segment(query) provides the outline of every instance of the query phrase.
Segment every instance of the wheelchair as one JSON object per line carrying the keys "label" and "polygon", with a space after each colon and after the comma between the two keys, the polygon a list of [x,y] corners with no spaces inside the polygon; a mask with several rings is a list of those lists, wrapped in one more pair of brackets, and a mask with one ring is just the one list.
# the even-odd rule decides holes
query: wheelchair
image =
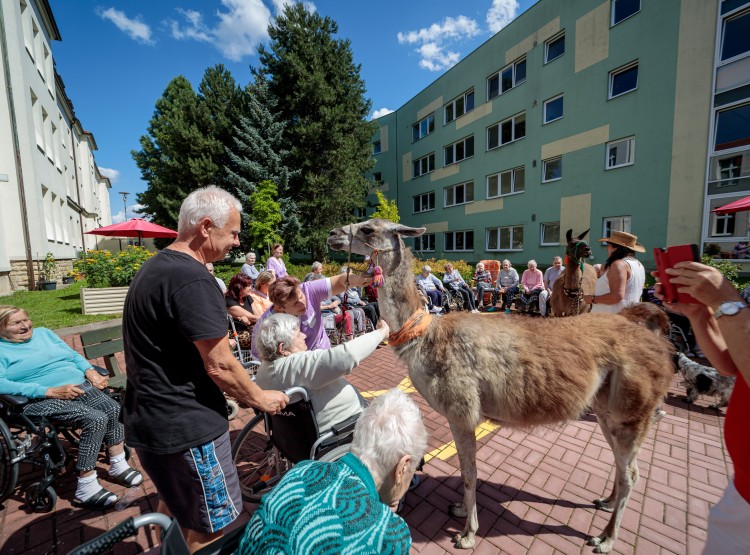
{"label": "wheelchair", "polygon": [[296,463],[302,460],[311,459],[331,462],[336,460],[348,452],[353,431],[359,414],[333,426],[329,431],[321,435],[307,391],[299,386],[284,391],[291,400],[284,410],[277,414],[258,413],[241,431],[232,444],[232,456],[237,469],[243,498],[247,501],[256,503],[278,483],[286,472]]}
{"label": "wheelchair", "polygon": [[[230,347],[233,355],[243,366],[251,377],[255,375],[260,364],[260,361],[254,359],[252,355],[249,342],[245,343],[243,348],[243,342],[239,338],[240,334],[237,331],[237,327],[234,319],[228,313],[229,337],[235,340],[235,347]],[[226,396],[228,420],[233,420],[239,412],[239,404],[232,398]],[[252,336],[252,327],[248,333]]]}
{"label": "wheelchair", "polygon": [[453,290],[449,287],[445,287],[444,290],[443,309],[446,314],[452,310],[459,311],[464,310],[463,298],[461,294],[457,291]]}
{"label": "wheelchair", "polygon": [[[348,341],[347,335],[344,328],[344,321],[337,323],[335,321],[335,314],[325,312],[321,314],[325,332],[332,346],[342,344]],[[375,330],[371,320],[365,316],[363,328],[358,329],[352,320],[353,339],[357,337]],[[350,311],[350,308],[346,308],[345,311]]]}
{"label": "wheelchair", "polygon": [[[72,425],[44,417],[30,417],[23,414],[23,408],[30,402],[26,396],[0,394],[0,504],[7,500],[16,488],[22,463],[30,466],[32,483],[24,488],[24,504],[31,512],[49,512],[56,506],[57,494],[52,485],[58,475],[76,472],[73,464],[74,458],[68,454],[61,440],[60,435],[73,447],[78,447],[80,436],[78,432]],[[93,367],[103,375],[110,375],[106,369]],[[125,446],[126,459],[130,459],[130,448]]]}

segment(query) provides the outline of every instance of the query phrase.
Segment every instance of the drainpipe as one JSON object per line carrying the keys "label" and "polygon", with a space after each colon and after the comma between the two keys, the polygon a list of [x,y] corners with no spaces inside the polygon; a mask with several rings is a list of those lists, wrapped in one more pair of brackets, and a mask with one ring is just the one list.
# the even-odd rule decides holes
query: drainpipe
{"label": "drainpipe", "polygon": [[7,37],[4,22],[4,14],[3,5],[0,0],[0,45],[2,51],[7,92],[7,96],[13,140],[13,146],[16,165],[17,182],[23,234],[27,268],[28,284],[29,290],[36,290],[36,285],[29,227],[28,222],[28,216],[19,141],[18,136],[18,130],[15,112],[8,54]]}

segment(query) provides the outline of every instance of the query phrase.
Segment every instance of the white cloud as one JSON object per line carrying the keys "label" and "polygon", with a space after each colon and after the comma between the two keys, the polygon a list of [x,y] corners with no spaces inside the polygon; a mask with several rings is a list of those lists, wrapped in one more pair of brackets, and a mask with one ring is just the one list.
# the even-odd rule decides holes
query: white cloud
{"label": "white cloud", "polygon": [[393,112],[394,111],[388,108],[382,108],[374,111],[371,119],[376,119],[383,116]]}
{"label": "white cloud", "polygon": [[151,28],[146,24],[141,21],[141,16],[139,15],[132,19],[127,16],[124,12],[113,8],[104,9],[97,9],[97,14],[103,19],[111,21],[116,27],[127,34],[134,40],[147,44],[154,44],[151,35]]}
{"label": "white cloud", "polygon": [[119,170],[102,167],[98,165],[99,172],[104,176],[110,179],[111,183],[115,183],[118,181],[120,174]]}
{"label": "white cloud", "polygon": [[117,213],[113,213],[112,218],[112,223],[121,223],[132,218],[144,218],[148,220],[151,219],[141,214],[136,213],[145,206],[140,204],[135,204],[127,206],[127,218],[125,217],[124,210],[120,209]]}
{"label": "white cloud", "polygon": [[519,3],[515,0],[493,0],[490,8],[487,13],[486,20],[489,28],[492,33],[496,33],[502,29],[515,19],[519,8]]}
{"label": "white cloud", "polygon": [[186,22],[185,26],[181,26],[177,21],[171,20],[168,22],[170,27],[172,37],[179,40],[186,39],[191,39],[203,42],[211,42],[211,37],[202,19],[202,13],[192,10],[176,9],[182,15]]}
{"label": "white cloud", "polygon": [[420,67],[433,71],[440,71],[455,65],[460,57],[460,53],[448,49],[447,43],[455,43],[465,39],[474,37],[480,34],[480,29],[476,21],[462,15],[456,18],[446,17],[442,23],[435,23],[425,28],[405,33],[398,32],[397,36],[399,43],[417,45],[416,51],[420,54]]}

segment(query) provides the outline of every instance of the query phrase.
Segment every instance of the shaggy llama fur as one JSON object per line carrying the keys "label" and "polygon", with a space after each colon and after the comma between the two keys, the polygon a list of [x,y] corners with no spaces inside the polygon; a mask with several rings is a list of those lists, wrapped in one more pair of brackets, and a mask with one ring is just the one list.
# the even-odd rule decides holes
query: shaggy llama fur
{"label": "shaggy llama fur", "polygon": [[691,404],[701,395],[719,397],[719,401],[709,407],[717,409],[728,405],[736,380],[735,376],[725,376],[718,373],[714,368],[705,366],[693,361],[682,353],[677,353],[677,359],[678,369],[683,378],[683,385],[686,390],[685,402]]}
{"label": "shaggy llama fur", "polygon": [[596,272],[593,267],[585,262],[591,255],[591,250],[587,242],[583,240],[589,230],[585,231],[575,238],[572,237],[572,229],[568,229],[566,236],[567,244],[566,248],[565,269],[555,282],[550,300],[550,306],[555,317],[576,316],[590,311],[592,306],[584,301],[583,296],[594,294],[597,278]]}
{"label": "shaggy llama fur", "polygon": [[[609,552],[615,540],[624,509],[638,475],[637,454],[649,428],[656,405],[662,400],[672,379],[671,346],[659,334],[620,315],[588,314],[573,318],[545,320],[482,316],[466,313],[452,313],[441,318],[434,318],[424,334],[394,348],[405,363],[414,386],[432,407],[447,419],[457,446],[464,486],[463,502],[452,507],[452,515],[467,518],[464,530],[453,538],[458,548],[472,548],[478,526],[476,499],[477,472],[475,427],[487,418],[512,427],[526,428],[577,419],[588,410],[595,411],[604,436],[614,452],[616,472],[612,494],[595,502],[597,507],[613,514],[601,535],[588,539],[596,552]],[[397,331],[420,306],[412,272],[412,256],[400,237],[415,237],[426,231],[376,219],[333,230],[327,242],[333,249],[367,255],[376,251],[387,281],[379,293],[381,316]],[[661,331],[667,328],[666,316],[657,307],[641,307],[642,319],[657,321]],[[454,349],[456,344],[465,345],[464,349]]]}

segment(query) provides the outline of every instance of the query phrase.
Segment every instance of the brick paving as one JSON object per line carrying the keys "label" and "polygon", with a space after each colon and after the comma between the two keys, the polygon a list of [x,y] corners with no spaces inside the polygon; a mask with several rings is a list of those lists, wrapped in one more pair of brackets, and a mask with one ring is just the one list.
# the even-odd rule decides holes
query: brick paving
{"label": "brick paving", "polygon": [[[584,538],[601,532],[610,515],[594,509],[592,500],[609,494],[614,474],[612,455],[592,416],[550,428],[522,430],[490,426],[482,430],[478,442],[478,502],[479,532],[474,550],[454,550],[450,537],[463,528],[463,521],[447,515],[447,504],[460,501],[462,488],[458,459],[450,444],[451,436],[445,418],[435,413],[413,389],[408,389],[423,411],[425,423],[430,432],[429,457],[417,489],[408,495],[402,514],[412,529],[413,553],[428,555],[450,553],[501,554],[569,554],[590,553]],[[627,506],[613,553],[646,555],[669,554],[699,555],[705,542],[707,513],[711,505],[719,499],[733,470],[722,439],[723,414],[707,407],[713,400],[704,398],[690,407],[681,400],[685,393],[675,378],[664,408],[668,415],[651,430],[639,454],[640,479]],[[141,496],[135,504],[123,511],[96,512],[71,507],[76,477],[67,474],[54,483],[59,497],[55,510],[46,514],[27,513],[23,506],[22,484],[0,509],[0,552],[4,554],[62,554],[130,516],[153,511],[157,504],[154,488],[148,479],[139,487]],[[406,370],[389,347],[381,347],[350,375],[350,381],[364,392],[376,393],[396,386],[409,387]],[[119,544],[114,553],[139,553],[159,545],[154,532],[141,529],[139,536]],[[244,408],[230,426],[235,434],[252,416],[252,411]],[[65,336],[66,341],[80,352],[79,336]],[[108,483],[114,493],[122,494],[125,488]],[[103,459],[98,467],[101,478],[107,475]]]}

